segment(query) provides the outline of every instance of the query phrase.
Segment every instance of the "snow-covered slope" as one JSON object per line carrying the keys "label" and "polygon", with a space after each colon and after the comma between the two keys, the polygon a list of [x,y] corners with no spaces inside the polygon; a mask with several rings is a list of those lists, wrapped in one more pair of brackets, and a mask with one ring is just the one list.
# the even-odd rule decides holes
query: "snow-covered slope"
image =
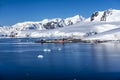
{"label": "snow-covered slope", "polygon": [[48,31],[49,30],[35,31],[31,31],[33,32],[27,31],[22,32],[17,36],[23,35],[20,37],[25,37],[24,33],[27,34],[29,34],[30,37],[74,37],[81,38],[88,37],[92,35],[103,33],[103,32],[118,28],[120,28],[120,23],[118,22],[80,22],[82,23],[78,23],[74,25],[68,26],[70,27],[65,27],[57,29],[50,30]]}
{"label": "snow-covered slope", "polygon": [[67,18],[64,20],[65,24],[68,25],[75,24],[84,20],[84,17],[77,15],[76,16]]}
{"label": "snow-covered slope", "polygon": [[118,28],[117,28],[107,31],[94,35],[84,38],[83,40],[120,40],[120,27]]}

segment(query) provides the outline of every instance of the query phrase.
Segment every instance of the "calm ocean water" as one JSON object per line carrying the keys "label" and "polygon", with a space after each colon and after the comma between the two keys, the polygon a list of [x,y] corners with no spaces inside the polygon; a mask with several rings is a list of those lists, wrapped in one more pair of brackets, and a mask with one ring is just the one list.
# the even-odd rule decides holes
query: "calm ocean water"
{"label": "calm ocean water", "polygon": [[[120,43],[109,43],[99,44],[79,43],[66,43],[62,44],[58,43],[43,43],[45,44],[34,43],[33,41],[37,39],[0,39],[0,80],[104,80],[102,79],[109,80],[119,80],[120,78]],[[38,55],[42,56],[43,57],[38,57]]]}

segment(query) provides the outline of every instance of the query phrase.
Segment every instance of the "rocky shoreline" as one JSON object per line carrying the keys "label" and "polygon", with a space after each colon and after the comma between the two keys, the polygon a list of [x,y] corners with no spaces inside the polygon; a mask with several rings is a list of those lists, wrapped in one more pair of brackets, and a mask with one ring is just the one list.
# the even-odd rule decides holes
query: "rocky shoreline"
{"label": "rocky shoreline", "polygon": [[73,38],[68,39],[70,38],[66,39],[62,38],[64,39],[44,39],[46,40],[43,39],[35,41],[35,43],[80,43],[78,42],[87,43],[100,43],[111,42],[115,41],[120,42],[120,40],[88,40],[76,39],[71,39]]}

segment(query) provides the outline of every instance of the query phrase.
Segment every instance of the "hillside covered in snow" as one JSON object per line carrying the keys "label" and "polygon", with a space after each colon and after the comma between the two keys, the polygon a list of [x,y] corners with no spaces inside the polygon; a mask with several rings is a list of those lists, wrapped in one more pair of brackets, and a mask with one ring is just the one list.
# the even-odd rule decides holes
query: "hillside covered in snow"
{"label": "hillside covered in snow", "polygon": [[[28,37],[28,33],[25,32],[27,32],[31,33],[31,31],[40,31],[40,32],[44,30],[48,30],[52,29],[61,28],[63,27],[72,25],[80,22],[84,20],[85,19],[81,16],[77,15],[76,16],[67,18],[65,19],[58,18],[50,19],[43,19],[45,20],[35,22],[29,21],[18,23],[14,25],[10,26],[1,26],[0,29],[0,37],[18,37],[23,36],[24,37]],[[21,33],[25,34],[23,35],[19,33]],[[23,33],[24,32],[26,33]],[[25,35],[27,36],[24,36]]]}
{"label": "hillside covered in snow", "polygon": [[103,11],[97,11],[92,14],[91,15],[88,19],[87,17],[86,19],[81,16],[78,15],[76,16],[64,19],[59,18],[51,19],[52,20],[46,19],[42,21],[34,22],[28,22],[18,23],[14,25],[10,26],[6,26],[0,27],[0,37],[15,37],[19,38],[20,37],[24,38],[27,37],[38,38],[42,37],[57,38],[64,38],[68,37],[77,38],[85,40],[120,40],[120,10],[110,9]]}

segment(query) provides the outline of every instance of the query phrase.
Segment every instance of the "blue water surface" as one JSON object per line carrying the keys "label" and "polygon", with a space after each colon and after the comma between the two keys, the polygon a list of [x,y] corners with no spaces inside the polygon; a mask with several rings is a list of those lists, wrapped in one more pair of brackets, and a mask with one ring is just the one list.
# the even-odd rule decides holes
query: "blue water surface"
{"label": "blue water surface", "polygon": [[[119,80],[120,78],[120,43],[103,43],[99,44],[81,43],[43,43],[45,44],[38,43],[34,43],[35,40],[39,40],[37,39],[19,39],[10,38],[6,39],[0,39],[0,80],[105,80]],[[39,59],[38,55],[42,55],[44,57],[40,57]],[[45,51],[49,49],[51,51]]]}

